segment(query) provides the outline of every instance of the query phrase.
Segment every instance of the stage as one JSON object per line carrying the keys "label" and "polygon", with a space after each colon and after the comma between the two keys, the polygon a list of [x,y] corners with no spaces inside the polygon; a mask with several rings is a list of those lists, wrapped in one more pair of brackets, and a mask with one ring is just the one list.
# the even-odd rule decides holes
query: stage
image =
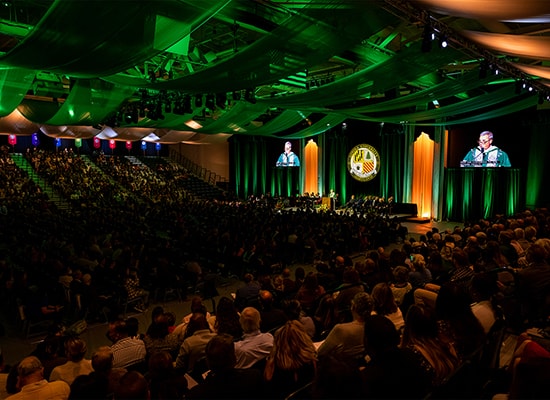
{"label": "stage", "polygon": [[417,241],[419,236],[425,234],[433,228],[437,228],[440,232],[444,232],[449,229],[453,231],[456,226],[461,228],[465,225],[461,222],[445,221],[440,221],[428,220],[425,222],[420,223],[409,221],[411,220],[406,220],[400,223],[408,229],[409,236],[413,236]]}

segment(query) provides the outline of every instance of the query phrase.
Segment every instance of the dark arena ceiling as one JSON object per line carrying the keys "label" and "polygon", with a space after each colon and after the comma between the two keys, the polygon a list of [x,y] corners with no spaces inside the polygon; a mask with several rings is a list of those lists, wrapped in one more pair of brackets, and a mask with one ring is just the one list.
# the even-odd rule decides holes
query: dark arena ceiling
{"label": "dark arena ceiling", "polygon": [[268,0],[159,0],[150,1],[104,0],[5,0],[0,2],[0,133],[29,135],[40,129],[49,136],[65,138],[89,138],[95,136],[120,140],[148,140],[164,143],[225,140],[232,134],[301,138],[316,135],[347,119],[421,125],[451,125],[495,117],[542,104],[549,95],[550,61],[550,0],[322,0],[300,1]]}

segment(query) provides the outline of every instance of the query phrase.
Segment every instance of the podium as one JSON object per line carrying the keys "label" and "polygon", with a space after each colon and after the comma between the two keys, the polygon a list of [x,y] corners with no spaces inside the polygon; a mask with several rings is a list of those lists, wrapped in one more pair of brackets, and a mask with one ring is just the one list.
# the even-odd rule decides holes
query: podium
{"label": "podium", "polygon": [[330,197],[322,197],[322,203],[320,203],[324,206],[326,205],[329,210],[334,211],[335,209],[335,199]]}

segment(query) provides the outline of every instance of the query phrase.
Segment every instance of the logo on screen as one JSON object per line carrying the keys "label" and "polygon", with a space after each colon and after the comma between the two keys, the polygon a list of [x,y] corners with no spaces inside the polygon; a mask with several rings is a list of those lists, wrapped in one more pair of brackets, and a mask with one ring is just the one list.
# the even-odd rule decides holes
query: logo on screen
{"label": "logo on screen", "polygon": [[364,182],[374,179],[377,175],[380,169],[380,158],[376,149],[370,145],[366,144],[361,144],[354,147],[348,154],[348,168],[349,172],[354,179]]}

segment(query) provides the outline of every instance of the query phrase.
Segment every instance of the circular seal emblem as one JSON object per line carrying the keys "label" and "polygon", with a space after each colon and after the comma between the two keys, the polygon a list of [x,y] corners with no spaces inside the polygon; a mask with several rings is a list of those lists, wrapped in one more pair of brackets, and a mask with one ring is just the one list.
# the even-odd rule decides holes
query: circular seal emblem
{"label": "circular seal emblem", "polygon": [[380,169],[380,158],[376,149],[370,145],[366,144],[359,144],[350,151],[348,155],[348,169],[352,177],[357,180],[363,182],[369,181],[373,179],[377,176]]}

